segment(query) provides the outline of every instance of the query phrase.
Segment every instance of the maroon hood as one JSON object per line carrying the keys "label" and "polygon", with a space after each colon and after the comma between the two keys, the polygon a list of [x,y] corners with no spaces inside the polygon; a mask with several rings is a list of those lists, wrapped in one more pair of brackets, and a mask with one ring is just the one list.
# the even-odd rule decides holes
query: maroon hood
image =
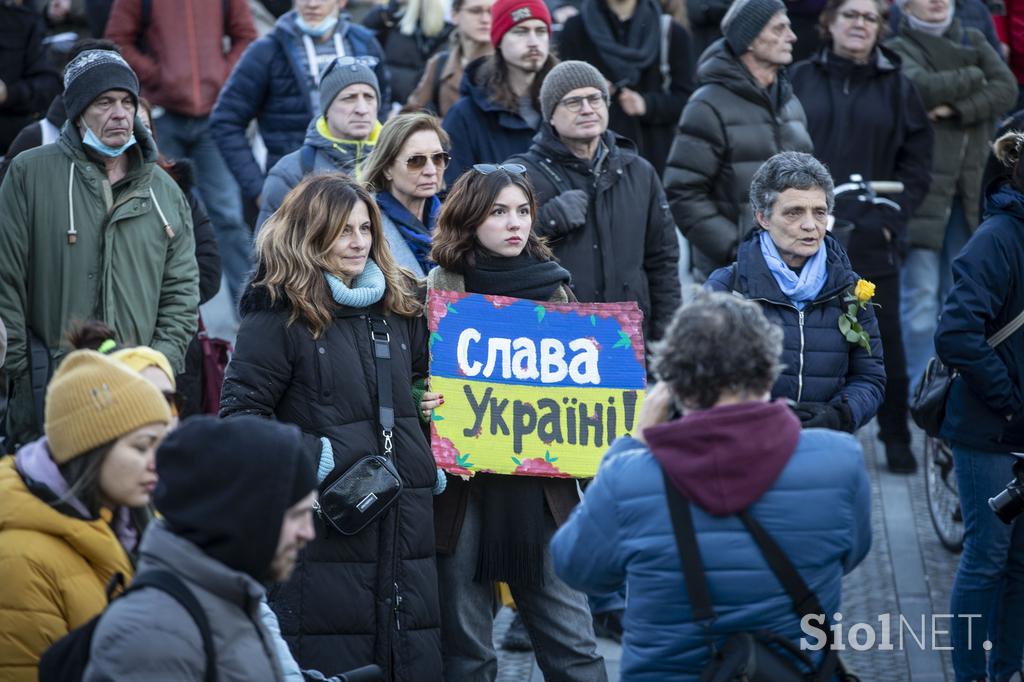
{"label": "maroon hood", "polygon": [[799,440],[801,428],[799,421],[783,400],[773,402],[748,402],[717,407],[691,413],[679,420],[645,429],[643,433],[652,452],[672,482],[685,496],[710,514],[721,516],[730,515],[749,507],[771,488],[795,450]]}

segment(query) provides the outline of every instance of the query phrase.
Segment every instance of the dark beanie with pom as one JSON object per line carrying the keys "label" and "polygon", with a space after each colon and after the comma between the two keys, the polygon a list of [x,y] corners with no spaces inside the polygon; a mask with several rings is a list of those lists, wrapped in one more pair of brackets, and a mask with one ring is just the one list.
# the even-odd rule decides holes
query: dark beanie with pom
{"label": "dark beanie with pom", "polygon": [[297,427],[254,416],[241,416],[222,420],[211,416],[198,416],[186,420],[163,441],[155,455],[159,480],[153,496],[154,505],[172,532],[196,545],[206,554],[235,570],[246,573],[258,581],[265,581],[276,552],[285,512],[317,487],[313,460]]}

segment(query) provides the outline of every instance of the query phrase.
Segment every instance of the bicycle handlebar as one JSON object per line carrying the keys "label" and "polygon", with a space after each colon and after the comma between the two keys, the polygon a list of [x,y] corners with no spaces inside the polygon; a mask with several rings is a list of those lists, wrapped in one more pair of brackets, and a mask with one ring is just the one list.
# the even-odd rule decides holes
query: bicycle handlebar
{"label": "bicycle handlebar", "polygon": [[867,186],[872,191],[877,194],[901,194],[904,190],[904,184],[900,181],[870,181],[868,182],[850,182],[841,184],[835,188],[834,193],[837,196],[848,192],[861,191]]}

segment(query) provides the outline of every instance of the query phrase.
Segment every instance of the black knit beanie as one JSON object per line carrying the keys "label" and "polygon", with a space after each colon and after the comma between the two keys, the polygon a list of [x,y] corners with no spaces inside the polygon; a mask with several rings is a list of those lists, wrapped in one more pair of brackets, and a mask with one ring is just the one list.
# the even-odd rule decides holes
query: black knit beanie
{"label": "black knit beanie", "polygon": [[67,120],[75,122],[85,109],[102,93],[114,89],[125,90],[131,94],[137,108],[139,96],[139,82],[135,73],[121,55],[110,50],[97,49],[84,51],[80,54],[65,67],[63,100],[67,115]]}
{"label": "black knit beanie", "polygon": [[198,416],[186,420],[166,438],[157,451],[156,463],[159,480],[152,501],[172,532],[198,546],[204,553],[231,568],[248,574],[258,581],[265,581],[277,548],[285,512],[317,487],[314,462],[305,451],[301,431],[295,426],[253,416],[241,416],[223,420],[210,416]]}
{"label": "black knit beanie", "polygon": [[775,15],[786,8],[782,0],[734,0],[721,23],[721,30],[729,46],[737,56],[746,52],[751,44]]}

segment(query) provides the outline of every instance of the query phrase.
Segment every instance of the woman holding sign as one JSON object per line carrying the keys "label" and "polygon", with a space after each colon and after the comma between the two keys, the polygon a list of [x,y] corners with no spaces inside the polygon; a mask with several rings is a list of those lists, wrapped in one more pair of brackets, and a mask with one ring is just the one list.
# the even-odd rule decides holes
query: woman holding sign
{"label": "woman holding sign", "polygon": [[[442,617],[442,634],[445,676],[449,680],[494,680],[498,669],[492,641],[496,581],[507,582],[535,648],[538,663],[546,679],[595,681],[607,679],[602,657],[598,656],[586,596],[566,586],[553,572],[548,544],[557,526],[562,525],[579,499],[576,480],[522,476],[478,474],[468,482],[449,474],[447,488],[435,504]],[[439,265],[428,274],[429,288],[567,303],[575,300],[568,286],[571,275],[554,261],[552,253],[531,230],[537,202],[522,165],[477,165],[457,179],[439,215],[430,258]],[[438,406],[444,397],[426,392],[422,405],[425,413]]]}
{"label": "woman holding sign", "polygon": [[[282,632],[300,666],[333,674],[376,662],[389,680],[441,680],[441,662],[437,583],[433,546],[432,493],[438,478],[410,388],[416,378],[425,377],[428,367],[426,327],[413,276],[396,266],[383,234],[379,210],[366,190],[341,173],[310,175],[291,191],[257,236],[258,270],[241,301],[242,322],[222,393],[220,416],[256,414],[299,425],[306,435],[310,466],[318,470],[321,508],[316,516],[316,540],[307,546],[290,581],[270,592],[270,604],[278,615]],[[337,481],[362,468],[372,454],[383,457],[401,480],[402,492],[367,525],[354,529],[336,514]],[[357,480],[349,489],[360,495],[350,518],[376,505]]]}

